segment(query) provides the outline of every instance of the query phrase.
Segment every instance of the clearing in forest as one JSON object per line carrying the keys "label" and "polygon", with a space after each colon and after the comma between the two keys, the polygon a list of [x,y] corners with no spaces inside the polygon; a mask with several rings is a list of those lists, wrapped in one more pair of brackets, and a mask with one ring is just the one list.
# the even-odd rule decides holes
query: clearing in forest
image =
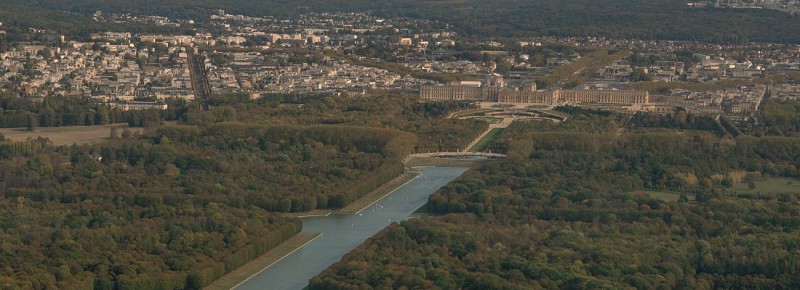
{"label": "clearing in forest", "polygon": [[14,141],[23,141],[29,138],[34,138],[41,137],[50,139],[54,145],[69,145],[76,144],[80,145],[89,144],[94,144],[102,142],[109,138],[113,127],[119,128],[117,135],[122,133],[124,129],[128,129],[133,133],[142,133],[143,128],[128,128],[126,123],[119,123],[115,124],[90,126],[44,127],[36,128],[33,132],[25,128],[4,128],[0,129],[0,134],[4,135],[6,139]]}

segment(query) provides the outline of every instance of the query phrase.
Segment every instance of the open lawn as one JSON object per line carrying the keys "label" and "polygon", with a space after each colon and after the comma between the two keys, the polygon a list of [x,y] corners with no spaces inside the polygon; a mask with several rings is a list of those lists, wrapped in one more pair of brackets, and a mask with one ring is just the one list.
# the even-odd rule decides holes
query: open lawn
{"label": "open lawn", "polygon": [[669,202],[677,202],[682,194],[685,194],[689,202],[695,202],[695,195],[690,193],[685,193],[668,191],[646,190],[637,190],[632,193],[640,193],[645,194],[651,197]]}
{"label": "open lawn", "polygon": [[4,135],[6,139],[17,141],[23,141],[29,138],[34,138],[41,137],[50,139],[56,145],[69,145],[76,144],[80,145],[87,144],[94,144],[102,142],[106,140],[110,137],[111,129],[113,127],[119,128],[117,134],[122,134],[124,129],[128,129],[133,133],[142,133],[143,128],[128,128],[126,123],[119,123],[115,124],[91,126],[75,126],[53,127],[41,127],[31,132],[25,128],[4,128],[0,129],[0,134]]}
{"label": "open lawn", "polygon": [[[737,194],[753,194],[757,193],[768,194],[791,193],[800,192],[800,180],[792,178],[779,177],[767,178],[752,182],[755,186],[752,190],[747,182],[734,184],[730,191]],[[694,194],[668,191],[646,190],[639,190],[632,192],[635,194],[637,193],[646,194],[651,197],[670,202],[671,201],[678,201],[681,194],[685,194],[690,202],[694,202],[695,198]]]}
{"label": "open lawn", "polygon": [[778,177],[772,178],[765,178],[761,180],[755,181],[752,183],[756,186],[751,189],[749,183],[739,183],[734,185],[730,190],[737,193],[791,193],[800,192],[800,180],[792,178]]}
{"label": "open lawn", "polygon": [[496,138],[502,134],[503,130],[501,127],[493,129],[487,134],[468,151],[473,152],[483,152],[494,142]]}

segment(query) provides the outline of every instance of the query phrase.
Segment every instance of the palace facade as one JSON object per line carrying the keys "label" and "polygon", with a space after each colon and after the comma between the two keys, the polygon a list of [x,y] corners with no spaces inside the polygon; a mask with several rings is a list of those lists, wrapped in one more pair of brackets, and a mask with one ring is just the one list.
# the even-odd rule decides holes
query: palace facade
{"label": "palace facade", "polygon": [[648,91],[628,90],[564,90],[542,91],[536,90],[536,84],[531,84],[518,89],[506,88],[501,76],[494,74],[488,77],[484,82],[472,81],[463,81],[457,84],[443,85],[425,85],[420,87],[420,100],[425,101],[478,101],[508,103],[545,104],[544,105],[589,103],[606,104],[631,105],[650,104]]}

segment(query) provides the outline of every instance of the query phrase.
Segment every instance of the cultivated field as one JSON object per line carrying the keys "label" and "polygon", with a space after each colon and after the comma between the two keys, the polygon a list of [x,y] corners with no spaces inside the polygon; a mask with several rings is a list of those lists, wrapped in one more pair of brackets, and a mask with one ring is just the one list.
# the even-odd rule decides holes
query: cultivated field
{"label": "cultivated field", "polygon": [[23,141],[29,138],[34,138],[41,137],[50,139],[55,145],[90,144],[94,144],[102,142],[109,138],[113,127],[116,127],[117,137],[120,137],[123,131],[127,129],[134,133],[142,134],[143,128],[128,128],[126,123],[117,123],[117,124],[89,126],[44,127],[38,128],[34,131],[30,131],[25,128],[4,128],[0,129],[0,134],[4,135],[6,139],[17,141]]}

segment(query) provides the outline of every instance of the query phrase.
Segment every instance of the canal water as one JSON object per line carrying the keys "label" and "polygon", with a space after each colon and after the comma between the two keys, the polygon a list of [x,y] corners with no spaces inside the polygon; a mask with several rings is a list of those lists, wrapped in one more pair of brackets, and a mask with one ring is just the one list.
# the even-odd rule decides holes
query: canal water
{"label": "canal water", "polygon": [[415,211],[426,203],[429,195],[464,173],[469,168],[461,167],[424,167],[415,169],[421,174],[393,192],[355,215],[332,215],[321,217],[303,218],[303,232],[323,233],[322,235],[267,269],[234,288],[240,290],[300,290],[307,286],[309,280],[331,265],[339,261],[347,253],[392,223],[408,219]]}

